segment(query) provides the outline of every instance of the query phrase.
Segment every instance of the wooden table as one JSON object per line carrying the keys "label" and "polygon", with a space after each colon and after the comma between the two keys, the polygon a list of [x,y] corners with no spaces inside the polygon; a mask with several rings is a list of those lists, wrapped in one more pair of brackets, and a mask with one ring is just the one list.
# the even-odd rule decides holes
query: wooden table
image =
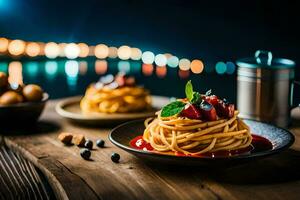
{"label": "wooden table", "polygon": [[[135,157],[113,146],[107,138],[110,129],[94,128],[85,128],[73,125],[62,119],[54,110],[57,101],[50,101],[42,117],[39,127],[34,130],[19,132],[13,136],[9,135],[4,137],[6,144],[14,150],[19,152],[39,167],[46,176],[59,199],[172,199],[253,199],[300,199],[300,126],[295,126],[290,129],[296,137],[296,141],[292,148],[280,154],[261,160],[252,162],[244,165],[222,170],[183,167],[161,166],[146,164]],[[57,140],[57,135],[63,131],[84,134],[87,138],[92,139],[95,144],[96,139],[101,138],[106,140],[106,148],[101,149],[97,148],[92,151],[92,161],[86,161],[80,158],[78,146],[66,146]],[[110,156],[113,151],[121,154],[121,159],[119,164],[111,162]]]}

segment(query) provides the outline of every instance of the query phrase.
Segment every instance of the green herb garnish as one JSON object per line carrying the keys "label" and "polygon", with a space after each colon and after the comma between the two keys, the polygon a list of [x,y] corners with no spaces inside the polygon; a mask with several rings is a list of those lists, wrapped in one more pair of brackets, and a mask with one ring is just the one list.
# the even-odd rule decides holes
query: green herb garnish
{"label": "green herb garnish", "polygon": [[201,101],[201,96],[199,92],[197,92],[193,91],[193,86],[191,82],[191,80],[187,82],[185,89],[186,96],[190,103],[194,104],[199,103],[200,99]]}
{"label": "green herb garnish", "polygon": [[185,89],[185,93],[187,98],[191,103],[191,101],[193,98],[193,92],[194,94],[193,90],[193,86],[191,82],[191,80],[189,80],[186,84]]}
{"label": "green herb garnish", "polygon": [[193,92],[193,97],[191,101],[192,104],[196,104],[200,103],[202,99],[201,100],[201,96],[199,92]]}
{"label": "green herb garnish", "polygon": [[176,102],[172,102],[165,106],[163,108],[161,112],[161,117],[168,117],[173,116],[181,112],[184,108],[186,104],[180,101],[174,101]]}
{"label": "green herb garnish", "polygon": [[[176,101],[171,103],[170,103],[162,108],[161,115],[161,117],[168,117],[173,116],[179,113],[184,110],[186,103],[180,101]],[[201,94],[198,92],[193,91],[193,86],[191,81],[192,80],[188,81],[185,87],[185,91],[186,97],[191,104],[197,104],[201,103]]]}

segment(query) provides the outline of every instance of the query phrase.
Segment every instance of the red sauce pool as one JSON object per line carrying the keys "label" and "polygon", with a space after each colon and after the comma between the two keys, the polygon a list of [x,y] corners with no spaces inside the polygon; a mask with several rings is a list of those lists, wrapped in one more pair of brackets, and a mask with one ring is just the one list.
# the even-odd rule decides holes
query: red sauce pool
{"label": "red sauce pool", "polygon": [[[177,156],[181,156],[202,157],[225,157],[243,154],[250,154],[252,153],[264,151],[272,149],[273,147],[272,143],[267,139],[263,137],[253,134],[252,135],[253,139],[251,145],[248,147],[241,149],[229,151],[219,151],[212,153],[207,153],[196,155],[186,155],[180,152],[175,152],[176,157]],[[144,140],[142,136],[138,136],[136,137],[130,141],[130,146],[136,149],[147,151],[153,151],[155,152],[152,146]]]}

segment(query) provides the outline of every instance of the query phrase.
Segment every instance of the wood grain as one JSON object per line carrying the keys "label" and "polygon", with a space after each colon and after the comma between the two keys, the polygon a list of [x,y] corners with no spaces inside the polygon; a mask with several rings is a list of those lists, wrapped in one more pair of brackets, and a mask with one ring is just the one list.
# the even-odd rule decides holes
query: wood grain
{"label": "wood grain", "polygon": [[[115,147],[108,141],[107,136],[110,129],[94,128],[85,128],[70,124],[55,114],[54,107],[57,101],[51,101],[47,106],[41,121],[48,125],[49,131],[36,131],[38,130],[19,133],[13,136],[7,134],[5,141],[8,146],[21,153],[36,164],[48,178],[59,199],[173,199],[278,199],[300,199],[300,195],[298,191],[300,187],[300,128],[296,126],[291,129],[297,138],[295,144],[290,150],[266,159],[250,163],[245,165],[223,170],[167,166],[160,166],[153,164],[145,163],[129,154]],[[95,141],[100,138],[106,140],[106,148],[101,149],[95,148],[92,152],[91,161],[83,160],[78,153],[80,149],[76,146],[66,146],[56,139],[60,131],[65,131],[84,134],[88,138]],[[119,164],[110,161],[111,152],[117,152],[122,156]],[[51,126],[56,127],[51,130]]]}

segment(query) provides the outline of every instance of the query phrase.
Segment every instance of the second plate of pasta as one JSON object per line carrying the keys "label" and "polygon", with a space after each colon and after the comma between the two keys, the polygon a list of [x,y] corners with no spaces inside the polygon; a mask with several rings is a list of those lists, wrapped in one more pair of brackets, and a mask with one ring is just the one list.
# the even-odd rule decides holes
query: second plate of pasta
{"label": "second plate of pasta", "polygon": [[78,96],[74,97],[68,98],[59,102],[56,106],[56,111],[60,116],[73,122],[81,123],[82,124],[91,125],[114,124],[130,120],[150,117],[155,115],[155,112],[161,108],[164,105],[170,101],[169,97],[156,96],[152,96],[152,109],[144,111],[125,113],[98,113],[94,112],[94,113],[85,114],[80,107],[80,103],[82,99],[82,96]]}

